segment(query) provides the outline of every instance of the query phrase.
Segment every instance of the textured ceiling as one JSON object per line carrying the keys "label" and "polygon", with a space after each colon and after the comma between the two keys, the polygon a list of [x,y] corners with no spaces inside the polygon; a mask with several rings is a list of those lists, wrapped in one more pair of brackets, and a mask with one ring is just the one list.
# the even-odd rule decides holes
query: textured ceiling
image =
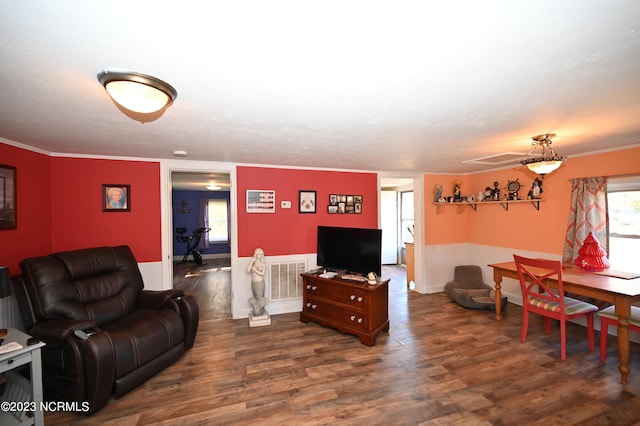
{"label": "textured ceiling", "polygon": [[[99,4],[83,1],[42,2],[0,0],[0,138],[51,152],[170,159],[174,150],[187,150],[187,160],[405,172],[462,173],[495,168],[494,164],[464,161],[507,153],[527,153],[533,135],[556,132],[554,147],[563,156],[640,144],[640,2],[636,0],[530,1],[392,1],[233,1],[215,2],[113,1]],[[178,99],[159,117],[137,121],[122,113],[110,100],[95,76],[106,68],[128,68],[164,79],[178,90]]]}

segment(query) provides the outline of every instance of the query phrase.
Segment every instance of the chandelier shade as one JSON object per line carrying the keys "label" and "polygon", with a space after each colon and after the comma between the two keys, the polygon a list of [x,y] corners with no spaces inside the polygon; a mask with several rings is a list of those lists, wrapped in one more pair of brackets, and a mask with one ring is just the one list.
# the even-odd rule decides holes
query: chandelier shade
{"label": "chandelier shade", "polygon": [[[550,148],[552,138],[557,135],[549,133],[535,136],[534,135],[532,144],[533,148],[521,162],[524,165],[533,172],[542,176],[543,177],[559,168],[566,159],[564,156],[560,156]],[[539,147],[541,152],[537,152]]]}
{"label": "chandelier shade", "polygon": [[98,74],[98,80],[104,87],[111,98],[118,104],[130,111],[147,114],[159,111],[172,103],[177,98],[177,91],[169,84],[155,77],[133,71],[120,70],[116,71],[106,70]]}

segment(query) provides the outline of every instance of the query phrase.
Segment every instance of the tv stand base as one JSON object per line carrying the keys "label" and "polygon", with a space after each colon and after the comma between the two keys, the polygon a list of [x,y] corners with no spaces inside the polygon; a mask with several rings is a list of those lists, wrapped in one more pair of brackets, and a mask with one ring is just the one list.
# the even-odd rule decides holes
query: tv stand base
{"label": "tv stand base", "polygon": [[303,278],[303,308],[300,314],[300,320],[305,323],[312,321],[322,325],[331,327],[343,333],[356,335],[364,345],[371,346],[375,345],[377,337],[382,333],[389,331],[388,306],[388,279],[378,279],[374,286],[367,283],[345,281],[339,278],[322,278],[314,274],[301,274]]}

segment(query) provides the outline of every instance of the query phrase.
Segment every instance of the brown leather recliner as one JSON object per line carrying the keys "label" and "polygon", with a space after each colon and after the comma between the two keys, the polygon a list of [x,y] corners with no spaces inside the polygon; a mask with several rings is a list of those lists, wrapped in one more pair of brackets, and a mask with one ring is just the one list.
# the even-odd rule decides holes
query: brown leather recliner
{"label": "brown leather recliner", "polygon": [[155,291],[143,290],[144,285],[135,257],[128,246],[81,249],[26,259],[19,263],[23,273],[12,278],[13,286],[18,302],[25,331],[46,343],[42,350],[44,391],[46,401],[88,402],[89,408],[88,414],[92,414],[107,404],[112,394],[120,397],[174,362],[187,350],[193,346],[198,326],[199,312],[195,299],[179,290]]}

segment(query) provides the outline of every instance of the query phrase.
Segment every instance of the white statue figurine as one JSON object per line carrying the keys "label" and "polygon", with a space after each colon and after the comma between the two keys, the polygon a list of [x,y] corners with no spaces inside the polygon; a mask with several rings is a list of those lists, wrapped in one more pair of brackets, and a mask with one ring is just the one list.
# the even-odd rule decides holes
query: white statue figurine
{"label": "white statue figurine", "polygon": [[264,257],[264,251],[260,248],[255,248],[254,255],[247,268],[247,272],[251,272],[251,286],[253,296],[248,301],[253,308],[252,315],[254,317],[269,316],[265,308],[268,300],[264,295],[265,293],[265,285],[264,276],[266,269],[266,263]]}

